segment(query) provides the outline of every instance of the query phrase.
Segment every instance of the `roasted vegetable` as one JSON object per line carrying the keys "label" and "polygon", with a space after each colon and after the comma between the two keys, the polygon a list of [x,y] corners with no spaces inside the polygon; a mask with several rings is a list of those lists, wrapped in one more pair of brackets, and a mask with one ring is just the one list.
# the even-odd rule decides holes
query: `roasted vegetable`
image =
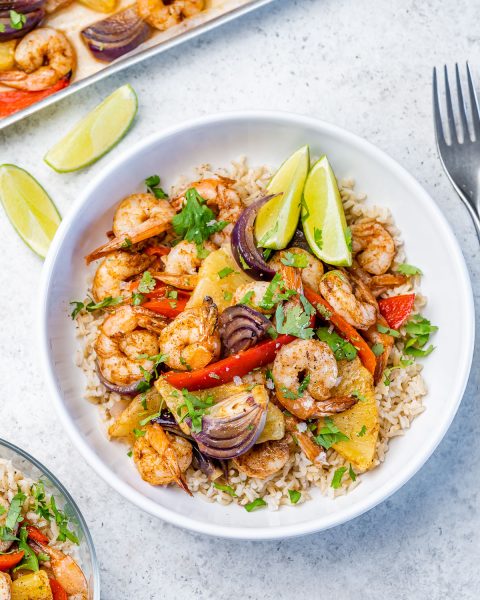
{"label": "roasted vegetable", "polygon": [[112,437],[126,437],[132,440],[134,439],[134,430],[142,427],[141,422],[147,417],[158,413],[162,404],[162,397],[154,387],[143,394],[138,394],[117,418],[115,422],[109,427],[109,435]]}
{"label": "roasted vegetable", "polygon": [[268,441],[279,440],[283,438],[285,434],[285,419],[283,413],[277,406],[270,402],[268,405],[265,425],[256,443],[259,444]]}
{"label": "roasted vegetable", "polygon": [[22,576],[12,582],[11,591],[11,600],[53,600],[53,596],[50,585],[47,573],[43,570],[39,570],[30,574]]}
{"label": "roasted vegetable", "polygon": [[[332,444],[334,449],[354,466],[363,471],[372,467],[379,430],[379,421],[372,376],[362,365],[359,358],[349,361],[340,361],[338,365],[339,371],[340,385],[332,390],[332,394],[338,396],[345,396],[354,395],[358,400],[354,407],[331,418],[335,425],[349,439]],[[325,419],[319,419],[319,429],[325,426]]]}
{"label": "roasted vegetable", "polygon": [[238,353],[256,345],[266,334],[272,325],[269,319],[259,312],[245,305],[240,304],[226,308],[219,317],[219,329],[225,354],[229,355]]}

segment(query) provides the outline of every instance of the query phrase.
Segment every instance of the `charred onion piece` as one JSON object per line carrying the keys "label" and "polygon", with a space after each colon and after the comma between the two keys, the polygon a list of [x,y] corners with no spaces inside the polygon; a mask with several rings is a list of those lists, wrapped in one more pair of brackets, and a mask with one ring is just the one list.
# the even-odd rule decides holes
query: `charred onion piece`
{"label": "charred onion piece", "polygon": [[268,394],[263,385],[257,385],[249,392],[242,391],[225,400],[218,403],[211,407],[208,414],[203,416],[201,432],[192,434],[202,453],[210,457],[224,460],[233,458],[246,452],[254,445],[265,425],[268,400]]}
{"label": "charred onion piece", "polygon": [[[257,247],[254,235],[254,224],[259,208],[275,195],[271,195],[258,200],[246,208],[240,216],[232,232],[231,241],[232,252],[238,265],[252,278],[258,280],[271,280],[276,273],[266,262],[263,257],[261,250]],[[244,268],[245,263],[248,268]]]}
{"label": "charred onion piece", "polygon": [[[44,17],[44,10],[39,2],[31,3],[31,6],[26,2],[20,4],[25,8],[21,11],[17,8],[8,10],[0,9],[0,42],[5,42],[14,39],[23,37],[29,32],[39,25]],[[10,14],[10,10],[15,10],[25,16],[26,20],[22,27],[19,29],[12,27]],[[35,8],[30,7],[35,5]]]}
{"label": "charred onion piece", "polygon": [[110,62],[136,48],[148,38],[151,30],[148,24],[140,18],[134,5],[128,8],[93,24],[81,31],[82,36],[89,49],[96,58],[103,61]]}
{"label": "charred onion piece", "polygon": [[222,313],[219,319],[219,326],[220,334],[223,346],[227,355],[236,354],[257,344],[265,335],[268,330],[272,325],[267,317],[255,310],[245,305],[239,304],[228,308]]}

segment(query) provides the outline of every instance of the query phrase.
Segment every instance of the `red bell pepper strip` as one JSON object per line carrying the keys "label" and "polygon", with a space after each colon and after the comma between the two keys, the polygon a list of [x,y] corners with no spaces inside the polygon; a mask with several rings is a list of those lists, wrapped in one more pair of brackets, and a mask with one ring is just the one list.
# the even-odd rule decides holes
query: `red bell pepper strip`
{"label": "red bell pepper strip", "polygon": [[149,247],[145,250],[145,254],[149,256],[164,256],[169,254],[172,248],[167,246],[151,246],[153,247]]}
{"label": "red bell pepper strip", "polygon": [[23,559],[24,555],[24,550],[16,552],[0,555],[0,571],[7,571],[16,566]]}
{"label": "red bell pepper strip", "polygon": [[0,92],[0,117],[6,117],[31,105],[68,86],[70,81],[70,77],[65,77],[60,80],[54,85],[46,90],[38,91],[29,91],[19,90],[3,92]]}
{"label": "red bell pepper strip", "polygon": [[50,540],[49,539],[46,535],[42,533],[39,529],[33,526],[27,524],[26,528],[27,530],[28,538],[32,539],[32,540],[41,544],[48,545]]}
{"label": "red bell pepper strip", "polygon": [[373,375],[376,367],[376,357],[366,342],[355,329],[342,317],[336,313],[328,302],[324,300],[321,296],[309,288],[305,287],[305,295],[308,300],[318,311],[321,316],[325,318],[321,310],[318,310],[318,304],[328,310],[330,322],[357,348],[359,356],[363,364]]}
{"label": "red bell pepper strip", "polygon": [[415,293],[402,295],[381,299],[378,303],[380,312],[387,322],[390,328],[397,330],[403,325],[410,315],[414,305],[415,297]]}
{"label": "red bell pepper strip", "polygon": [[154,312],[169,318],[174,318],[185,310],[187,300],[183,298],[172,299],[162,298],[157,299],[152,299],[142,304],[142,306],[153,311]]}
{"label": "red bell pepper strip", "polygon": [[66,591],[58,581],[54,579],[49,579],[50,587],[52,593],[53,599],[54,600],[68,600],[68,597]]}
{"label": "red bell pepper strip", "polygon": [[185,388],[192,391],[210,388],[232,381],[235,376],[242,377],[254,369],[271,363],[282,346],[291,342],[297,338],[287,335],[281,335],[276,339],[263,342],[247,350],[231,356],[198,370],[189,372],[169,372],[165,374],[166,382],[179,389]]}

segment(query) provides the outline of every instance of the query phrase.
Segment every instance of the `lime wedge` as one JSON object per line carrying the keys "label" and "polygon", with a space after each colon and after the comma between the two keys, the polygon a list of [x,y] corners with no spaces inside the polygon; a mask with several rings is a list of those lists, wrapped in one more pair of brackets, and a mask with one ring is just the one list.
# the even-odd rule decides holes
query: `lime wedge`
{"label": "lime wedge", "polygon": [[51,199],[41,185],[26,171],[14,165],[6,164],[0,166],[0,198],[9,219],[19,235],[30,248],[44,259],[49,246],[61,221],[61,217]]}
{"label": "lime wedge", "polygon": [[322,156],[313,166],[308,176],[304,189],[304,201],[302,209],[302,218],[304,233],[311,248],[315,255],[328,264],[342,266],[350,266],[352,262],[352,257],[347,238],[349,234],[339,190],[335,176],[326,156]]}
{"label": "lime wedge", "polygon": [[75,125],[73,129],[53,147],[48,151],[44,158],[45,162],[56,171],[61,173],[75,171],[92,164],[113,148],[123,137],[131,126],[137,111],[137,97],[132,87],[128,84],[119,88],[109,96],[79,122]]}
{"label": "lime wedge", "polygon": [[268,194],[280,194],[261,207],[258,213],[255,223],[255,236],[260,247],[278,249],[285,249],[295,232],[300,215],[302,193],[310,165],[309,146],[303,146],[284,162],[267,186]]}

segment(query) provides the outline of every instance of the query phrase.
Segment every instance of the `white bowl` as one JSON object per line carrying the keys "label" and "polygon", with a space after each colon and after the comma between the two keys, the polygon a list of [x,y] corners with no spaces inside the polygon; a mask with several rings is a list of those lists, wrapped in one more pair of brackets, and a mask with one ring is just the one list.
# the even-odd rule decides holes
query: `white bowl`
{"label": "white bowl", "polygon": [[[474,314],[471,284],[460,248],[447,222],[433,201],[408,172],[371,144],[337,127],[309,118],[282,113],[248,112],[200,118],[160,132],[137,144],[106,166],[87,188],[81,200],[62,223],[53,242],[44,267],[40,310],[42,359],[49,386],[59,415],[72,440],[89,463],[110,485],[140,508],[173,524],[201,533],[239,539],[275,539],[315,532],[343,523],[369,510],[405,484],[426,461],[445,434],[457,410],[465,388],[472,359],[474,336]],[[436,349],[425,362],[424,375],[429,388],[425,412],[415,420],[405,436],[392,441],[384,464],[362,477],[362,483],[349,495],[332,500],[323,497],[315,490],[311,501],[296,507],[284,507],[275,513],[264,510],[248,513],[242,507],[206,503],[199,497],[191,498],[179,489],[153,487],[142,481],[123,445],[109,442],[102,431],[96,407],[83,400],[84,376],[73,362],[77,346],[68,303],[84,296],[87,272],[83,257],[102,242],[110,226],[114,208],[125,195],[141,189],[144,178],[158,172],[166,188],[181,174],[193,175],[194,166],[208,162],[215,166],[227,166],[230,160],[246,154],[252,165],[267,164],[275,168],[296,149],[306,143],[310,144],[313,155],[327,154],[338,177],[353,176],[358,189],[367,193],[369,202],[389,207],[404,237],[409,262],[420,266],[424,272],[422,290],[430,300],[425,314],[440,328],[434,339]]]}

